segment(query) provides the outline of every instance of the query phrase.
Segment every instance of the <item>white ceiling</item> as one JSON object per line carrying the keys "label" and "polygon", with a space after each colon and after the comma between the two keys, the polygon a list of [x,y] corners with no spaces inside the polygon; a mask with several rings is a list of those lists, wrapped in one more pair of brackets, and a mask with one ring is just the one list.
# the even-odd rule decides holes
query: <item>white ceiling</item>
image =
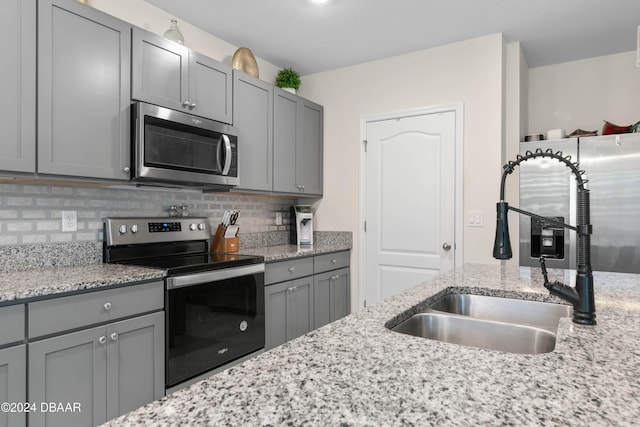
{"label": "white ceiling", "polygon": [[507,42],[520,41],[529,66],[534,67],[628,51],[636,49],[636,30],[640,22],[640,0],[330,0],[321,6],[305,0],[145,0],[150,3],[234,45],[248,47],[259,57],[281,67],[291,67],[303,75],[324,71],[486,35],[502,32]]}

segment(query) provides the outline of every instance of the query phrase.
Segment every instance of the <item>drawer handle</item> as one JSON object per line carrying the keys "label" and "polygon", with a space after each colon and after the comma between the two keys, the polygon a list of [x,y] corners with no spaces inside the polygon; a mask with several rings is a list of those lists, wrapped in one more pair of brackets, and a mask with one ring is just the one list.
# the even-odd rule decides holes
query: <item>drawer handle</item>
{"label": "drawer handle", "polygon": [[291,273],[293,273],[295,270],[295,268],[293,267],[291,267],[287,270]]}
{"label": "drawer handle", "polygon": [[332,259],[331,262],[332,264],[336,264],[337,263],[337,259]]}
{"label": "drawer handle", "polygon": [[106,302],[104,305],[104,310],[106,311],[110,311],[112,307],[112,304],[110,302]]}
{"label": "drawer handle", "polygon": [[118,334],[117,332],[113,332],[110,336],[110,337],[112,341],[116,341],[118,338]]}
{"label": "drawer handle", "polygon": [[100,344],[104,344],[108,341],[107,340],[106,336],[101,336],[98,340],[98,341]]}

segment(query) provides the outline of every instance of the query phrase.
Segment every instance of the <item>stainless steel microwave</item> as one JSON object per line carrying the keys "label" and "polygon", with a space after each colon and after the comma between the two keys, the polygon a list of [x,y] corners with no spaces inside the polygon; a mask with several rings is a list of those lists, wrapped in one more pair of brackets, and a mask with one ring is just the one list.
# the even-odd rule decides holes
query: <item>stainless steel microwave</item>
{"label": "stainless steel microwave", "polygon": [[239,184],[238,169],[238,130],[232,126],[204,118],[141,102],[132,105],[133,113],[133,126],[132,165],[131,178],[133,182],[162,185],[210,188],[229,188]]}

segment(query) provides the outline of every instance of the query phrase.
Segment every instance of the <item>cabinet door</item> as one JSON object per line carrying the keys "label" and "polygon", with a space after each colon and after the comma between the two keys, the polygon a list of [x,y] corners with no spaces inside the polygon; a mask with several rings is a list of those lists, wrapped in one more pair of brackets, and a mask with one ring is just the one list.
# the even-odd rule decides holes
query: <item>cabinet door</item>
{"label": "cabinet door", "polygon": [[44,402],[52,402],[78,404],[81,410],[66,412],[44,412],[40,411],[29,413],[29,426],[81,426],[98,425],[106,421],[106,330],[104,326],[94,328],[47,339],[29,344],[28,367],[29,371],[28,390],[28,400],[37,404]]}
{"label": "cabinet door", "polygon": [[221,63],[203,55],[190,51],[189,56],[189,91],[188,100],[190,104],[188,108],[191,113],[225,123],[232,124],[232,83],[233,75],[231,67]]}
{"label": "cabinet door", "polygon": [[316,195],[321,196],[323,189],[323,107],[306,100],[301,100],[299,104],[299,118],[298,133],[296,151],[296,183],[300,186],[300,190],[307,195]]}
{"label": "cabinet door", "polygon": [[265,287],[265,351],[280,345],[287,341],[287,308],[288,296],[291,286],[291,282],[284,282]]}
{"label": "cabinet door", "polygon": [[345,316],[350,312],[350,272],[349,267],[337,270],[331,271],[314,276],[314,327],[318,328]]}
{"label": "cabinet door", "polygon": [[239,133],[238,156],[240,160],[239,169],[240,184],[237,189],[261,191],[272,191],[273,185],[273,86],[243,73],[234,71],[233,104],[234,126],[238,128]]}
{"label": "cabinet door", "polygon": [[131,98],[176,110],[187,110],[189,104],[182,105],[188,101],[188,75],[189,49],[177,43],[167,40],[147,31],[134,27],[132,34],[132,62],[131,66],[132,84]]}
{"label": "cabinet door", "polygon": [[3,46],[4,58],[0,81],[0,146],[0,170],[26,172],[35,172],[36,149],[36,0],[5,0],[0,3],[0,16],[4,17],[0,30],[0,36],[3,40],[12,41]]}
{"label": "cabinet door", "polygon": [[129,174],[125,171],[130,165],[129,127],[130,81],[130,25],[90,7],[73,0],[41,0],[38,9],[38,173],[128,180]]}
{"label": "cabinet door", "polygon": [[273,285],[265,286],[265,321],[266,327],[265,350],[268,350],[313,330],[313,276],[302,278]]}
{"label": "cabinet door", "polygon": [[[22,344],[17,346],[7,348],[0,350],[0,402],[9,402],[22,403],[26,402],[26,345]],[[24,426],[26,423],[26,417],[24,412],[16,412],[12,413],[4,411],[0,413],[0,427],[13,426]]]}
{"label": "cabinet door", "polygon": [[300,190],[296,182],[296,141],[298,133],[298,105],[299,97],[282,90],[278,88],[274,88],[274,125],[273,132],[274,136],[273,171],[273,190],[278,192],[299,193]]}
{"label": "cabinet door", "polygon": [[308,332],[314,329],[314,313],[313,309],[314,305],[313,294],[313,276],[298,279],[291,282],[292,289],[289,293],[289,298],[287,306],[287,310],[289,314],[287,321],[287,340],[291,340]]}
{"label": "cabinet door", "polygon": [[107,325],[106,335],[108,340],[107,351],[107,419],[111,419],[163,397],[164,391],[164,312],[159,312]]}

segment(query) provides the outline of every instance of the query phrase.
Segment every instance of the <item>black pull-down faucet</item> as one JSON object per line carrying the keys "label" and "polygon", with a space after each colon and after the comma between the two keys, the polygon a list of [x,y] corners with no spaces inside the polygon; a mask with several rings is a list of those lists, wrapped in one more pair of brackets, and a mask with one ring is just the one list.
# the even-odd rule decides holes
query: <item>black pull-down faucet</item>
{"label": "black pull-down faucet", "polygon": [[[590,222],[590,206],[589,191],[585,186],[587,180],[583,179],[584,171],[578,169],[578,164],[570,162],[571,156],[563,157],[562,152],[554,152],[550,149],[544,150],[538,149],[534,152],[528,151],[524,156],[518,155],[515,161],[510,161],[503,166],[503,171],[500,192],[500,200],[497,204],[497,224],[493,255],[497,259],[511,259],[512,255],[507,218],[507,212],[511,210],[537,219],[553,226],[567,228],[577,232],[577,267],[575,288],[555,281],[551,283],[548,280],[544,257],[539,257],[545,286],[551,293],[571,303],[574,308],[573,323],[588,325],[596,325],[596,312],[595,308],[593,284],[593,277],[591,265],[591,242],[592,226]],[[508,205],[504,199],[506,177],[513,172],[514,167],[526,160],[542,157],[555,159],[565,164],[575,175],[577,183],[577,225],[573,226],[531,213]]]}

